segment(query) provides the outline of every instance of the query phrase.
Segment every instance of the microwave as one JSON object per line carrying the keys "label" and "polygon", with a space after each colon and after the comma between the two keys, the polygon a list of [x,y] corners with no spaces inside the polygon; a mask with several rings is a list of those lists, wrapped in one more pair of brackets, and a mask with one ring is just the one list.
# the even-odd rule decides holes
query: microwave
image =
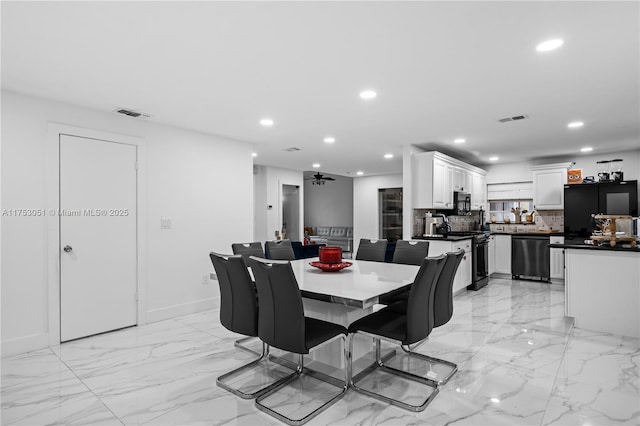
{"label": "microwave", "polygon": [[453,215],[471,215],[471,197],[470,193],[457,191],[454,191],[453,196]]}

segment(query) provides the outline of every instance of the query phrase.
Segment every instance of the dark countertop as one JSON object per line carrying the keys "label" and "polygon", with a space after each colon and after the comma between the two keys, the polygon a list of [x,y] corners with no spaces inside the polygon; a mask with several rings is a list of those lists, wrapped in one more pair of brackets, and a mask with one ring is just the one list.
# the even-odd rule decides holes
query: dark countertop
{"label": "dark countertop", "polygon": [[551,244],[548,246],[552,248],[573,249],[585,250],[604,251],[617,251],[632,252],[636,252],[640,253],[640,246],[636,245],[636,248],[625,247],[621,247],[621,243],[617,243],[619,244],[612,248],[609,244],[599,246],[584,244]]}
{"label": "dark countertop", "polygon": [[472,239],[474,235],[465,236],[453,235],[449,235],[451,236],[443,237],[423,237],[425,236],[418,237],[414,237],[411,239],[418,240],[424,240],[451,241],[459,241],[467,239]]}
{"label": "dark countertop", "polygon": [[552,233],[546,232],[519,232],[497,231],[493,231],[492,230],[491,235],[495,235],[530,236],[543,236],[541,237],[550,236],[564,236],[564,232],[550,232]]}

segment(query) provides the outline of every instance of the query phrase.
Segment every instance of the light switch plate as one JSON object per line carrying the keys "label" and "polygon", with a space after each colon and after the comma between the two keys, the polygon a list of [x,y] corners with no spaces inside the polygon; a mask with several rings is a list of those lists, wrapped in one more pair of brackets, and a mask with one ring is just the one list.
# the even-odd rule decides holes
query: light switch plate
{"label": "light switch plate", "polygon": [[171,219],[161,219],[161,224],[160,229],[171,229],[172,227],[172,223]]}

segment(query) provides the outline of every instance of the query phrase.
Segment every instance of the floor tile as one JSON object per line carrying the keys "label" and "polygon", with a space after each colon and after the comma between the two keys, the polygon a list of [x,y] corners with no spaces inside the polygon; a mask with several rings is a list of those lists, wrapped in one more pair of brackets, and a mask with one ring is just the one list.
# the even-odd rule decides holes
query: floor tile
{"label": "floor tile", "polygon": [[51,374],[27,382],[23,384],[17,384],[2,391],[2,425],[78,424],[122,424],[115,415],[70,371],[61,371],[57,373]]}
{"label": "floor tile", "polygon": [[[311,421],[311,425],[348,424],[377,425],[636,425],[640,424],[640,340],[575,328],[571,318],[564,317],[564,287],[554,284],[494,277],[487,286],[478,291],[468,291],[455,296],[453,316],[448,323],[433,330],[428,340],[414,351],[455,362],[459,370],[447,384],[439,387],[439,394],[423,412],[410,412],[349,390],[343,398]],[[2,359],[2,424],[64,424],[189,425],[193,424],[274,425],[281,423],[255,408],[253,400],[244,400],[216,386],[216,377],[256,358],[254,354],[234,347],[234,341],[241,337],[225,329],[219,322],[219,309],[197,313],[66,343],[54,347]],[[275,398],[293,412],[303,408],[310,402],[294,385]],[[410,388],[392,380],[387,381],[371,376],[368,380],[399,394],[409,392]],[[305,364],[342,379],[342,371],[308,358]],[[370,351],[355,365],[357,372],[374,359]],[[399,348],[383,341],[383,353]],[[394,359],[400,366],[407,366],[404,355]],[[260,341],[254,341],[248,346],[260,351]],[[323,390],[309,381],[311,393]],[[283,351],[272,349],[272,354],[283,356]]]}

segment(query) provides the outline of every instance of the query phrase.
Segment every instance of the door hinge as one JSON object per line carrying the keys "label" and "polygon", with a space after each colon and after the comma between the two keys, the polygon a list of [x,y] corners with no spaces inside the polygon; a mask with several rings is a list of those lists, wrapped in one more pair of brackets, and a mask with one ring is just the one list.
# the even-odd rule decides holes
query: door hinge
{"label": "door hinge", "polygon": [[134,165],[136,172],[138,169],[138,162],[136,161]]}

